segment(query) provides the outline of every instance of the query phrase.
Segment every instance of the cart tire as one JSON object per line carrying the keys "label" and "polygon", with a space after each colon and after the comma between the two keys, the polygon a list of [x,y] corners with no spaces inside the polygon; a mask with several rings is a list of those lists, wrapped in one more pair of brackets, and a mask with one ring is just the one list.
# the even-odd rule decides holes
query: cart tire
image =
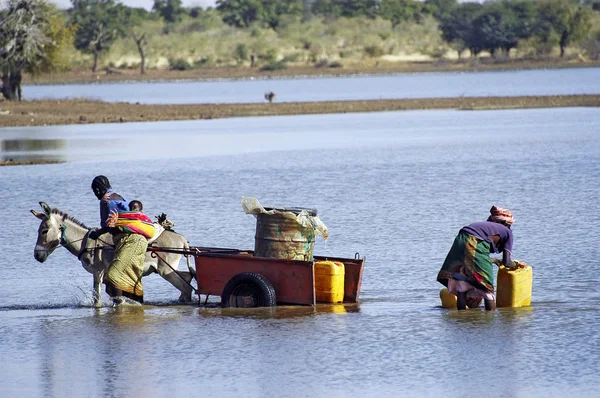
{"label": "cart tire", "polygon": [[272,307],[276,305],[276,296],[274,287],[264,275],[251,272],[238,274],[228,281],[223,290],[221,297],[221,303],[223,307],[238,307],[242,308],[263,307]]}

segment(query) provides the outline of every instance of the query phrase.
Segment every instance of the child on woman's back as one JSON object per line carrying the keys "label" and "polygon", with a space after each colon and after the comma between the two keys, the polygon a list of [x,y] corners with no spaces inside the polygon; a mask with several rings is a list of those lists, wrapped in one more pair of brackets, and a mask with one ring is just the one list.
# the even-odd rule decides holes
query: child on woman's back
{"label": "child on woman's back", "polygon": [[143,210],[143,206],[140,200],[132,200],[129,204],[129,210],[132,211],[136,211],[140,212]]}

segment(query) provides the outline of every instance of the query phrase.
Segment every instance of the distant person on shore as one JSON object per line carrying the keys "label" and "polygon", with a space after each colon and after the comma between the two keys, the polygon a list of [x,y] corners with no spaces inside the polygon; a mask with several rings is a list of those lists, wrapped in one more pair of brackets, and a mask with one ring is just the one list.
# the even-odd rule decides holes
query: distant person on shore
{"label": "distant person on shore", "polygon": [[486,310],[492,310],[496,309],[493,281],[493,266],[489,253],[503,253],[502,262],[504,266],[512,268],[511,254],[513,245],[513,235],[511,227],[515,220],[510,210],[493,206],[487,221],[473,223],[462,228],[459,232],[437,276],[437,281],[447,287],[449,292],[457,296],[457,309],[464,310],[467,306],[474,307],[484,300]]}

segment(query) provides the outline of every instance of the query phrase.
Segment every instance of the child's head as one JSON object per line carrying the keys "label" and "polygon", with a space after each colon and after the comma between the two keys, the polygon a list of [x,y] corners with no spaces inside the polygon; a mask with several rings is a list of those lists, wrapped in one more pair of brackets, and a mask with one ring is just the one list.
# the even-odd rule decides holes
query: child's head
{"label": "child's head", "polygon": [[132,200],[129,204],[129,210],[132,211],[141,211],[143,210],[143,206],[141,202],[137,200]]}

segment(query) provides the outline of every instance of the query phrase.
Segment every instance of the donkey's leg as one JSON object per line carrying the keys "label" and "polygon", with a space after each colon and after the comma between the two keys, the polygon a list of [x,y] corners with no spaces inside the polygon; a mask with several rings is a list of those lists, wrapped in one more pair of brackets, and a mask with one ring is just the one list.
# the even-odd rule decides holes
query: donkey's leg
{"label": "donkey's leg", "polygon": [[179,254],[170,254],[162,257],[164,261],[158,259],[157,270],[158,274],[166,280],[168,281],[181,292],[179,299],[179,301],[187,303],[192,302],[192,289],[189,283],[191,282],[192,277],[189,272],[182,272],[176,269],[182,256]]}
{"label": "donkey's leg", "polygon": [[100,307],[101,303],[101,288],[104,272],[104,268],[100,271],[94,272],[93,275],[93,294],[94,306],[96,307]]}

